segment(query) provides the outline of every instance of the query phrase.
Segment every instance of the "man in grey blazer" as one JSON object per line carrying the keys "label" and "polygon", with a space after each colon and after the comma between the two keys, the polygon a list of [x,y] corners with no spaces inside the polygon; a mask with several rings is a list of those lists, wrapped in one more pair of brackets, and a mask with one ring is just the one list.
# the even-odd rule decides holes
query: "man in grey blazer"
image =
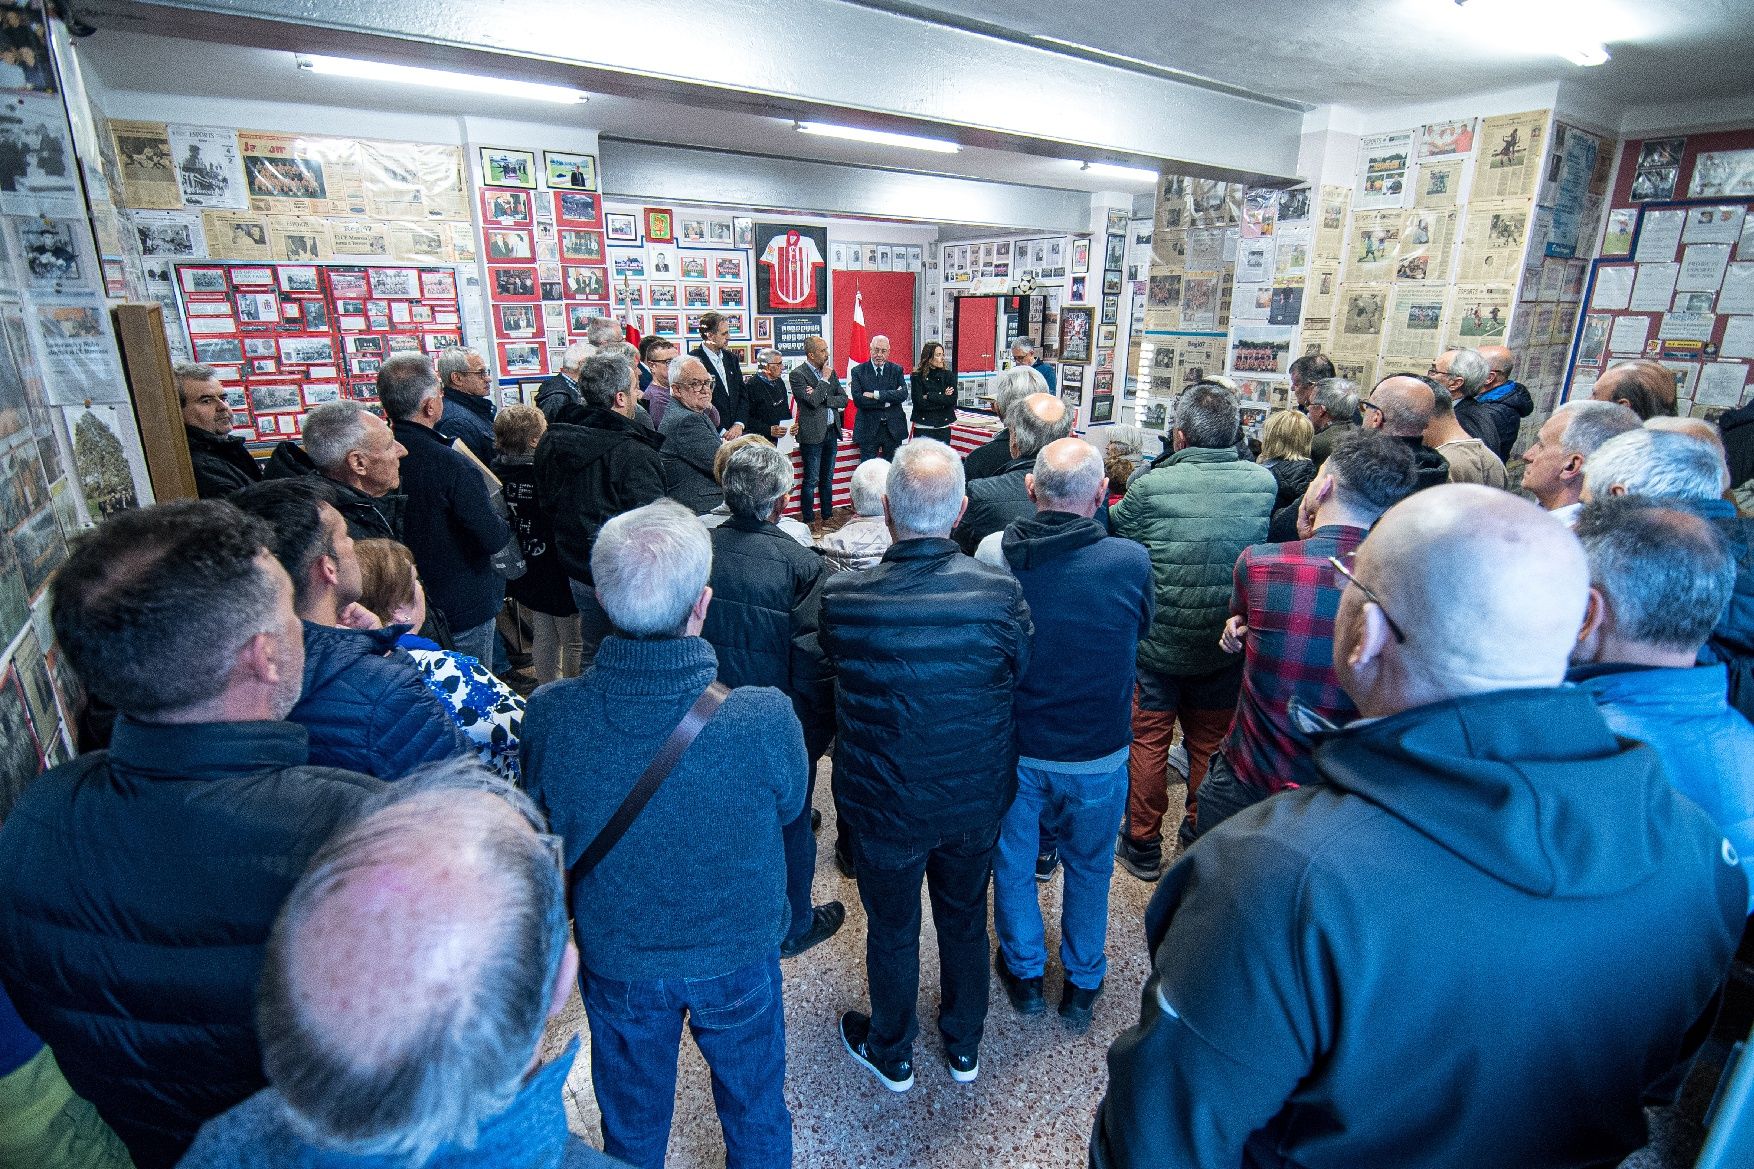
{"label": "man in grey blazer", "polygon": [[705,363],[692,356],[675,358],[670,367],[671,402],[664,413],[660,433],[665,437],[661,453],[665,471],[666,495],[702,515],[712,511],[724,500],[713,474],[713,462],[723,441],[710,417],[714,384]]}
{"label": "man in grey blazer", "polygon": [[852,399],[856,409],[853,440],[860,447],[861,461],[876,457],[893,459],[899,446],[907,437],[907,419],[901,404],[908,400],[909,394],[901,367],[889,361],[890,343],[887,337],[879,335],[870,339],[870,361],[854,367],[851,373]]}
{"label": "man in grey blazer", "polygon": [[790,371],[789,382],[797,413],[796,436],[799,442],[803,481],[801,503],[803,522],[817,524],[816,498],[820,494],[820,522],[826,522],[832,515],[833,479],[841,428],[841,417],[848,398],[830,364],[829,346],[822,336],[813,336],[805,340],[805,361]]}

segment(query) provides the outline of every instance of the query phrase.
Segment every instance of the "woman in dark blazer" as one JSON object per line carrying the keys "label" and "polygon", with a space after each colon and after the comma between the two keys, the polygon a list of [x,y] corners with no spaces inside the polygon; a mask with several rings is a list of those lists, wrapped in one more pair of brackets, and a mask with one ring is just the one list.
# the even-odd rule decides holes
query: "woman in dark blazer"
{"label": "woman in dark blazer", "polygon": [[948,367],[944,348],[939,342],[932,341],[925,343],[911,378],[911,390],[913,437],[930,438],[949,444],[951,435],[951,426],[955,419],[957,393],[955,376]]}

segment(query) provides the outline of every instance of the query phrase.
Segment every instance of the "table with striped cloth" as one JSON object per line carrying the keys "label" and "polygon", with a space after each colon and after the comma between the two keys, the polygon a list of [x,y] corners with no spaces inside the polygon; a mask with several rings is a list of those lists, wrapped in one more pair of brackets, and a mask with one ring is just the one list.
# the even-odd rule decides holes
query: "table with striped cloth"
{"label": "table with striped cloth", "polygon": [[[834,475],[832,501],[835,507],[850,506],[850,478],[860,461],[858,447],[843,434],[843,440],[838,448]],[[961,415],[953,425],[950,445],[960,455],[966,457],[968,453],[991,439],[995,432],[986,426],[965,420]],[[802,462],[800,453],[795,447],[791,454],[796,486],[787,514],[801,518]],[[965,417],[970,420],[977,419],[990,424],[990,416],[970,414]]]}

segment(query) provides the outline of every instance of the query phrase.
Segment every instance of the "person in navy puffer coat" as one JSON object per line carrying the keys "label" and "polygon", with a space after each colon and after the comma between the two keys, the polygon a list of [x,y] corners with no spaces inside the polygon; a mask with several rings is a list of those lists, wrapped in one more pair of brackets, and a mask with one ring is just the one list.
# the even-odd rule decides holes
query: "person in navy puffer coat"
{"label": "person in navy puffer coat", "polygon": [[345,768],[384,779],[397,779],[423,764],[470,753],[471,748],[443,706],[427,687],[413,661],[396,644],[405,627],[377,628],[377,619],[357,603],[361,590],[361,570],[343,518],[327,501],[327,487],[318,479],[267,482],[239,493],[235,501],[241,509],[266,521],[274,532],[274,554],[294,580],[295,607],[305,626],[304,693],[287,718],[307,728],[312,764]]}

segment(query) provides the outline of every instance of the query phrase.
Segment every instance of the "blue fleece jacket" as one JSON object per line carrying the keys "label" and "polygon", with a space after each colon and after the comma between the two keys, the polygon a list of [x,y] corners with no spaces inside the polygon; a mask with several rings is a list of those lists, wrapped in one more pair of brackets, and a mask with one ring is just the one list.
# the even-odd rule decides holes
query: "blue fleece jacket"
{"label": "blue fleece jacket", "polygon": [[1007,564],[1018,580],[1036,624],[1030,661],[1016,687],[1013,706],[1019,752],[1026,759],[1070,763],[1097,760],[1125,748],[1131,743],[1131,703],[1138,641],[1149,631],[1156,610],[1149,555],[1140,543],[1107,535],[1102,523],[1065,512],[1046,511],[1011,522],[1000,543]]}

